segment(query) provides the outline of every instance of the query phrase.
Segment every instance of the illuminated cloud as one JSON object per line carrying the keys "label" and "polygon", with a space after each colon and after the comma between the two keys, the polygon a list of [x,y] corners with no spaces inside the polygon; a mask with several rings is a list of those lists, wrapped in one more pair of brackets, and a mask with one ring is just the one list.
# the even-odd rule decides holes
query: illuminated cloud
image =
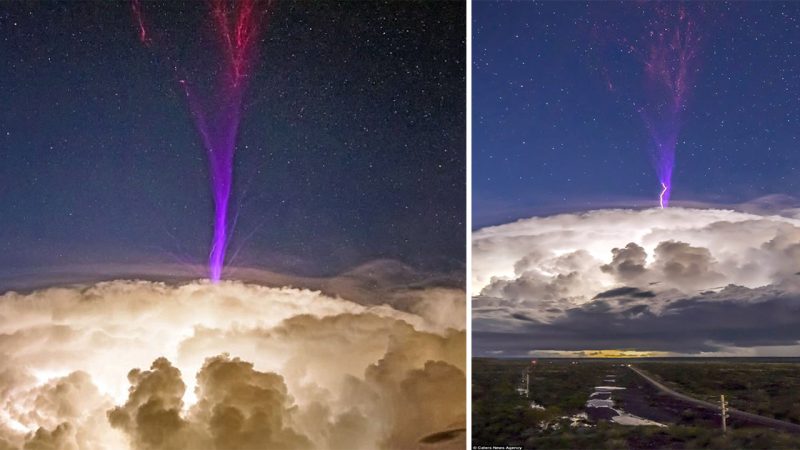
{"label": "illuminated cloud", "polygon": [[[465,340],[462,291],[436,287],[394,292],[392,300],[372,299],[371,304],[357,303],[305,289],[273,288],[239,282],[170,284],[139,281],[113,281],[88,286],[44,289],[27,294],[7,293],[0,300],[0,448],[148,450],[203,448],[222,450],[268,448],[293,449],[336,449],[417,448],[422,437],[465,426]],[[406,312],[383,303],[406,304]],[[454,437],[463,441],[463,431]]]}
{"label": "illuminated cloud", "polygon": [[527,354],[531,351],[583,351],[587,349],[614,349],[651,352],[745,354],[757,348],[760,355],[800,342],[800,320],[795,320],[800,303],[800,214],[795,210],[786,210],[780,216],[715,209],[670,208],[638,210],[611,209],[527,219],[504,225],[485,228],[473,234],[473,318],[476,354]]}

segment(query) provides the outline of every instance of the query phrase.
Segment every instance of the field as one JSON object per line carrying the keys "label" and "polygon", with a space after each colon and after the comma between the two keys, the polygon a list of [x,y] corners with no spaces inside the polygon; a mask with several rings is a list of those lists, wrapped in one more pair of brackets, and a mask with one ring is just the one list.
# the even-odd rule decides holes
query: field
{"label": "field", "polygon": [[[719,411],[687,402],[664,393],[627,366],[632,365],[668,387],[691,397],[718,403],[720,394],[726,394],[730,407],[798,424],[797,392],[800,385],[800,360],[712,359],[592,360],[539,359],[534,366],[527,360],[506,360],[478,358],[473,360],[473,446],[522,446],[527,449],[654,449],[661,448],[692,449],[697,448],[720,449],[742,448],[765,449],[800,448],[800,434],[781,430],[739,417],[730,417],[727,432],[722,432]],[[613,408],[587,408],[587,401],[591,399],[603,401],[612,398]],[[613,384],[612,392],[598,392],[595,387]],[[530,374],[528,397],[524,395],[526,371]],[[641,425],[621,425],[614,420]]]}

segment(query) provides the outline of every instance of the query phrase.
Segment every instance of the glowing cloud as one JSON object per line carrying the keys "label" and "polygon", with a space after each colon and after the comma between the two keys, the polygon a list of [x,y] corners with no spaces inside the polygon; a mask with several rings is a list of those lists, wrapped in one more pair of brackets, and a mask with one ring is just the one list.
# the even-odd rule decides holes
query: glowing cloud
{"label": "glowing cloud", "polygon": [[743,354],[747,348],[760,348],[759,353],[784,352],[780,346],[796,346],[800,341],[800,332],[795,320],[800,286],[800,216],[796,210],[785,210],[782,215],[763,215],[729,210],[676,208],[636,210],[603,210],[532,218],[476,231],[473,235],[473,323],[475,352],[511,351],[524,355],[529,351],[582,351],[586,349],[618,349],[648,352],[715,353]]}
{"label": "glowing cloud", "polygon": [[[473,285],[476,292],[489,289],[493,283],[538,275],[544,281],[554,282],[576,272],[575,282],[570,282],[568,292],[587,300],[605,289],[633,281],[630,277],[643,277],[640,282],[660,282],[685,292],[732,283],[750,287],[757,287],[794,277],[795,268],[785,253],[800,232],[800,219],[778,215],[767,216],[721,209],[699,209],[674,207],[667,209],[626,210],[612,209],[525,219],[513,223],[480,229],[473,234]],[[677,277],[677,265],[669,265],[670,270],[659,273],[650,269],[659,269],[659,256],[666,265],[668,258],[693,256],[696,269],[699,254],[709,254],[709,269],[722,277],[689,283],[690,276],[701,277],[701,272],[687,273],[682,277]],[[676,276],[674,283],[667,278],[669,274]],[[641,273],[634,270],[641,265]]]}
{"label": "glowing cloud", "polygon": [[[386,305],[368,306],[302,289],[274,288],[231,282],[172,285],[139,281],[114,281],[81,288],[53,288],[26,294],[8,293],[0,297],[0,316],[6,318],[0,329],[0,442],[11,448],[79,448],[83,450],[175,449],[196,448],[224,450],[248,448],[323,449],[415,448],[422,436],[465,426],[465,333],[438,322],[436,308],[420,307],[420,314],[400,311]],[[457,296],[435,289],[414,294],[422,298],[418,305],[456,302]]]}

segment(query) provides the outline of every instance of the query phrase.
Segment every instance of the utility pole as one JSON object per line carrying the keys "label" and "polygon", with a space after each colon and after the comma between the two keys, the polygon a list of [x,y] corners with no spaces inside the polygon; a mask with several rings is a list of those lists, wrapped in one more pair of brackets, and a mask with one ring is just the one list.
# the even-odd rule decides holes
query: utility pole
{"label": "utility pole", "polygon": [[530,389],[530,375],[533,369],[536,367],[537,361],[536,359],[533,359],[529,365],[528,365],[526,373],[526,397],[529,397]]}
{"label": "utility pole", "polygon": [[723,433],[727,433],[727,426],[726,421],[728,416],[727,415],[727,403],[726,403],[724,394],[722,395],[721,396],[721,402],[720,400],[721,408],[721,421]]}
{"label": "utility pole", "polygon": [[526,372],[526,398],[530,397],[529,396],[530,382],[530,370],[529,368]]}

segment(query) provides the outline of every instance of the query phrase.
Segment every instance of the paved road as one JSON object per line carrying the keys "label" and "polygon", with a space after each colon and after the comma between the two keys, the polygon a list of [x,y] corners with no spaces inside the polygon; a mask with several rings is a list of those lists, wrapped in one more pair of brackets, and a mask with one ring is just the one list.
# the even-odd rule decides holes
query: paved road
{"label": "paved road", "polygon": [[[750,413],[732,408],[728,408],[729,416],[745,420],[768,427],[795,433],[800,433],[800,425]],[[653,385],[662,392],[673,397],[701,407],[713,410],[719,412],[720,408],[719,404],[716,404],[691,397],[673,390],[657,381],[636,367],[628,366],[635,372]]]}

